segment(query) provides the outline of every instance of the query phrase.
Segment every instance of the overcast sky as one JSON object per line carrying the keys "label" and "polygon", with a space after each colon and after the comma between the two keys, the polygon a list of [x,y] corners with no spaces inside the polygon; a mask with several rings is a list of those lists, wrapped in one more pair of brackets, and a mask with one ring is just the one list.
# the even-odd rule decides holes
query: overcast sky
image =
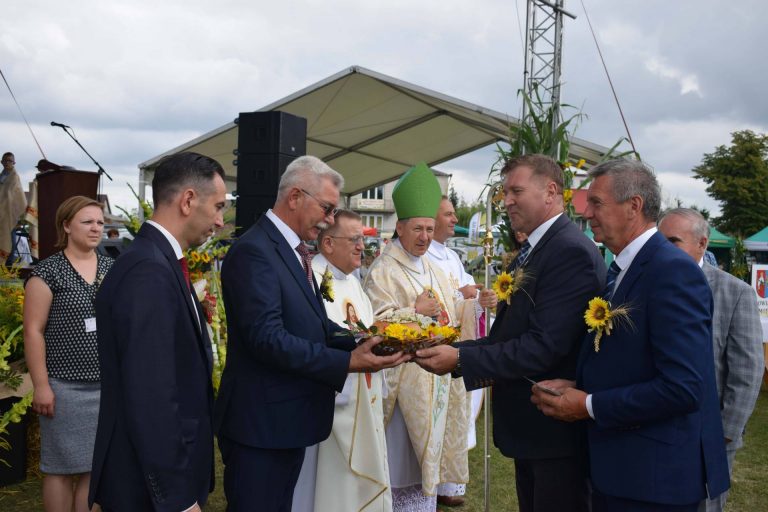
{"label": "overcast sky", "polygon": [[[256,110],[354,64],[430,89],[518,117],[520,106],[516,92],[522,85],[525,0],[377,0],[357,1],[313,0],[272,2],[175,0],[119,2],[30,0],[3,5],[5,24],[0,34],[0,65],[49,161],[95,171],[89,159],[61,129],[49,125],[52,120],[72,126],[81,143],[115,179],[103,186],[113,205],[135,206],[125,183],[138,184],[137,164],[230,121],[240,112]],[[765,93],[768,69],[765,63],[767,4],[764,0],[584,0],[639,153],[657,171],[666,197],[718,211],[717,203],[706,196],[704,183],[692,178],[691,169],[718,145],[730,143],[730,132],[747,129],[768,133],[768,104]],[[579,106],[587,116],[575,135],[608,147],[625,134],[579,0],[568,0],[565,7],[578,17],[564,23],[562,101]],[[4,84],[0,84],[0,151],[13,150],[23,181],[31,180],[40,154]],[[438,166],[453,175],[454,185],[469,201],[475,198],[494,158],[490,148]]]}

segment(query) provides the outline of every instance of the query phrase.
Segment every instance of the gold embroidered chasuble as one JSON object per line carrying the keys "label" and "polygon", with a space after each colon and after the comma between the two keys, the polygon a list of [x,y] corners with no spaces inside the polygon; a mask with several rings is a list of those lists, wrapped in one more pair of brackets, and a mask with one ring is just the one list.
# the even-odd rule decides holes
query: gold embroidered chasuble
{"label": "gold embroidered chasuble", "polygon": [[[469,413],[466,391],[462,379],[451,379],[450,375],[436,376],[422,369],[416,363],[407,363],[384,372],[388,394],[384,401],[384,414],[386,423],[390,421],[396,402],[405,420],[409,438],[421,468],[423,493],[434,496],[438,484],[443,482],[464,483],[468,482],[467,447],[467,433]],[[443,308],[442,318],[456,325],[456,316],[453,289],[446,275],[425,256],[420,258],[421,268],[399,243],[388,243],[370,269],[363,286],[371,301],[374,317],[378,318],[395,311],[415,313],[415,299],[426,287],[430,287]]]}

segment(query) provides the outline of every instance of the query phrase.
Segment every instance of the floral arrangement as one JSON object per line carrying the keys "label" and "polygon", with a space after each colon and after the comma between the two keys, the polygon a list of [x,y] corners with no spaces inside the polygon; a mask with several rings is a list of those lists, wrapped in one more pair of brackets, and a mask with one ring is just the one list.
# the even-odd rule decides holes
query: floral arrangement
{"label": "floral arrangement", "polygon": [[377,355],[389,355],[399,352],[414,353],[420,349],[443,344],[450,344],[459,340],[461,327],[440,326],[430,318],[407,309],[399,309],[382,316],[371,327],[366,327],[361,321],[350,327],[356,338],[365,338],[378,335],[383,337],[384,341],[375,346],[372,351]]}
{"label": "floral arrangement", "polygon": [[226,314],[223,301],[220,272],[220,264],[230,246],[221,246],[222,234],[202,246],[187,250],[185,254],[190,272],[190,279],[203,309],[212,350],[214,363],[212,380],[215,391],[218,391],[222,373],[226,360],[226,341],[227,337],[226,322]]}
{"label": "floral arrangement", "polygon": [[596,297],[589,301],[587,310],[585,312],[584,316],[586,324],[589,327],[588,332],[595,332],[594,342],[594,348],[595,352],[599,352],[602,335],[609,336],[614,328],[621,323],[625,323],[631,326],[632,324],[629,314],[630,310],[627,306],[616,307],[612,308],[610,303],[601,297]]}
{"label": "floral arrangement", "polygon": [[[24,293],[23,283],[19,278],[19,267],[15,265],[11,267],[0,266],[0,389],[4,396],[17,394],[24,383],[23,375],[26,371],[23,359],[23,315]],[[33,397],[33,392],[29,391],[7,411],[0,416],[0,449],[8,451],[12,448],[6,438],[8,434],[7,428],[10,423],[19,423],[30,407]],[[5,463],[1,457],[0,463]]]}
{"label": "floral arrangement", "polygon": [[492,285],[492,289],[496,294],[499,301],[505,301],[509,306],[511,303],[511,299],[514,294],[521,290],[528,295],[522,287],[527,281],[529,277],[522,266],[515,269],[511,274],[505,271],[498,275]]}
{"label": "floral arrangement", "polygon": [[333,280],[333,276],[328,266],[327,265],[322,277],[320,285],[320,289],[321,295],[324,300],[328,302],[334,302]]}

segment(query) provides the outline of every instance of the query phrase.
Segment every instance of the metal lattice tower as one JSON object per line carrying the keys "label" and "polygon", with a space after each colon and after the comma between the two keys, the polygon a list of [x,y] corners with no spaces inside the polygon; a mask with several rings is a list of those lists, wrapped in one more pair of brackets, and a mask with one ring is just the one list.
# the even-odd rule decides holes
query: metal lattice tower
{"label": "metal lattice tower", "polygon": [[[557,107],[552,129],[558,124],[559,118],[563,15],[575,19],[574,15],[564,10],[565,0],[527,0],[526,25],[525,62],[523,90],[527,97],[535,98],[537,94],[541,100],[540,107],[542,111],[535,114],[542,114],[553,106]],[[521,120],[526,123],[528,115],[528,107],[524,102]]]}

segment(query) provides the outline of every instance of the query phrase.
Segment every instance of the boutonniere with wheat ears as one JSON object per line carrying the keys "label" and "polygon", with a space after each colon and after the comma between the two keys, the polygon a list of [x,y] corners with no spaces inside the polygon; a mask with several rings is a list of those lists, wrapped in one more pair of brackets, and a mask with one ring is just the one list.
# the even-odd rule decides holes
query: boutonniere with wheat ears
{"label": "boutonniere with wheat ears", "polygon": [[324,272],[322,275],[322,279],[320,285],[320,289],[321,295],[324,300],[328,302],[334,302],[333,281],[333,275],[328,266],[327,265]]}
{"label": "boutonniere with wheat ears", "polygon": [[509,306],[511,303],[512,296],[520,290],[530,297],[526,291],[521,287],[528,281],[529,277],[522,266],[509,273],[504,271],[496,278],[492,286],[493,291],[495,292],[499,301],[505,301]]}
{"label": "boutonniere with wheat ears", "polygon": [[632,327],[633,325],[629,316],[630,308],[627,306],[611,307],[610,302],[600,297],[596,297],[589,301],[587,309],[584,314],[585,322],[588,327],[588,333],[595,332],[594,342],[594,348],[595,352],[599,352],[600,346],[600,342],[603,336],[609,336],[614,328],[622,323]]}

